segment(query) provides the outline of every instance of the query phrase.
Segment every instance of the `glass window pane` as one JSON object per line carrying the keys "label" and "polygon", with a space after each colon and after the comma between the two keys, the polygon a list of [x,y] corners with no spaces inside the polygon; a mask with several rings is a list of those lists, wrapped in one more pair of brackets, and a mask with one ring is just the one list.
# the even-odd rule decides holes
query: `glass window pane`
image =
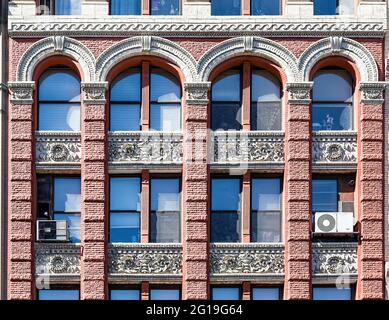
{"label": "glass window pane", "polygon": [[141,98],[141,78],[139,69],[132,69],[128,71],[123,73],[116,78],[111,88],[110,96],[110,100],[116,102],[120,101],[121,102],[140,102]]}
{"label": "glass window pane", "polygon": [[239,102],[241,98],[241,91],[240,70],[230,70],[225,72],[215,80],[212,89],[212,101],[220,101]]}
{"label": "glass window pane", "polygon": [[112,104],[111,102],[110,109],[110,131],[139,131],[141,123],[141,106],[136,104],[126,105],[128,104]]}
{"label": "glass window pane", "polygon": [[352,298],[352,293],[351,288],[345,288],[339,289],[335,287],[316,287],[318,288],[313,288],[313,300],[351,300]]}
{"label": "glass window pane", "polygon": [[81,15],[81,0],[55,0],[55,15]]}
{"label": "glass window pane", "polygon": [[353,93],[352,84],[352,80],[349,74],[344,70],[320,70],[315,76],[313,80],[314,81],[313,90],[313,101],[315,102],[322,101],[327,102],[331,101],[342,102],[352,102]]}
{"label": "glass window pane", "polygon": [[180,192],[179,179],[151,179],[151,211],[180,211]]}
{"label": "glass window pane", "polygon": [[241,0],[212,0],[211,3],[211,15],[240,15],[241,13]]}
{"label": "glass window pane", "polygon": [[69,238],[72,243],[80,243],[80,214],[72,213],[67,214],[63,214],[55,213],[54,216],[54,220],[66,220],[68,225]]}
{"label": "glass window pane", "polygon": [[135,211],[140,211],[140,178],[134,177],[127,178],[121,177],[110,177],[110,210]]}
{"label": "glass window pane", "polygon": [[79,290],[55,290],[52,289],[48,290],[39,290],[38,293],[38,299],[41,300],[79,300]]}
{"label": "glass window pane", "polygon": [[240,209],[241,179],[221,179],[213,178],[211,184],[211,210],[214,211],[216,210],[221,211],[239,211]]}
{"label": "glass window pane", "polygon": [[41,103],[39,106],[39,130],[56,131],[80,131],[80,106],[78,103],[58,104],[53,104]]}
{"label": "glass window pane", "polygon": [[151,130],[171,132],[180,131],[181,129],[181,105],[173,105],[161,104],[163,105],[152,104],[150,108],[150,128]]}
{"label": "glass window pane", "polygon": [[180,0],[151,0],[151,15],[179,15],[180,13]]}
{"label": "glass window pane", "polygon": [[275,210],[281,210],[281,180],[278,178],[259,178],[257,179],[252,179],[252,210],[260,210],[264,211]]}
{"label": "glass window pane", "polygon": [[214,103],[212,106],[212,130],[242,130],[241,109],[241,104],[229,104],[217,103],[219,104]]}
{"label": "glass window pane", "polygon": [[153,68],[151,74],[150,85],[151,87],[150,98],[152,102],[164,103],[169,102],[181,102],[181,87],[179,81],[171,74],[161,69]]}
{"label": "glass window pane", "polygon": [[136,213],[124,213],[122,212],[118,213],[110,212],[110,242],[112,243],[116,242],[129,243],[135,243],[140,242],[140,214]]}
{"label": "glass window pane", "polygon": [[352,118],[351,105],[347,104],[341,104],[337,103],[335,104],[313,104],[312,117],[312,128],[314,131],[327,130],[352,130]]}
{"label": "glass window pane", "polygon": [[336,12],[337,4],[337,0],[314,0],[314,15],[336,15],[337,11]]}
{"label": "glass window pane", "polygon": [[221,287],[219,288],[212,288],[212,300],[240,300],[240,289],[238,288],[233,288]]}
{"label": "glass window pane", "polygon": [[111,15],[140,15],[141,13],[141,1],[143,0],[111,0],[110,3],[111,7],[110,12]]}
{"label": "glass window pane", "polygon": [[312,179],[312,212],[337,212],[338,206],[337,179]]}
{"label": "glass window pane", "polygon": [[281,211],[252,211],[252,241],[255,242],[272,243],[276,243],[281,242]]}
{"label": "glass window pane", "polygon": [[253,288],[252,293],[252,300],[279,300],[280,298],[280,289],[278,288]]}
{"label": "glass window pane", "polygon": [[180,212],[164,211],[160,211],[156,212],[152,211],[150,219],[150,241],[154,243],[180,243]]}
{"label": "glass window pane", "polygon": [[252,74],[252,102],[258,102],[281,101],[281,89],[280,83],[277,78],[268,72],[263,70],[254,70]]}
{"label": "glass window pane", "polygon": [[251,15],[279,15],[280,13],[280,0],[251,0]]}
{"label": "glass window pane", "polygon": [[78,77],[70,70],[62,70],[54,69],[46,72],[41,76],[39,84],[39,101],[49,101],[76,102],[80,102],[80,95],[81,91],[80,86],[80,81]]}
{"label": "glass window pane", "polygon": [[177,289],[151,289],[150,292],[150,300],[179,300],[180,298],[180,291]]}
{"label": "glass window pane", "polygon": [[81,196],[81,182],[80,178],[54,178],[54,212],[81,212],[81,200],[80,202]]}
{"label": "glass window pane", "polygon": [[270,130],[277,131],[281,130],[282,126],[282,117],[281,102],[253,102],[251,109],[251,129],[254,130],[268,131]]}
{"label": "glass window pane", "polygon": [[140,291],[138,290],[124,290],[112,289],[110,292],[111,298],[110,296],[110,300],[140,300]]}
{"label": "glass window pane", "polygon": [[237,213],[215,212],[212,212],[211,217],[211,242],[239,242],[240,238],[240,227],[239,214]]}

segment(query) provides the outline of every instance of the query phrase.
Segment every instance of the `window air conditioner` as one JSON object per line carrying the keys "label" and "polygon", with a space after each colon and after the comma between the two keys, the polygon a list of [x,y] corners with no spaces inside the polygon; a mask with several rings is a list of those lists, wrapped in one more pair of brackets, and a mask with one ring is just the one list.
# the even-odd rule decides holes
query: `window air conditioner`
{"label": "window air conditioner", "polygon": [[67,220],[37,220],[37,241],[54,242],[64,242],[69,241],[69,237],[67,224]]}
{"label": "window air conditioner", "polygon": [[316,212],[315,215],[315,233],[353,233],[354,225],[354,221],[353,212]]}

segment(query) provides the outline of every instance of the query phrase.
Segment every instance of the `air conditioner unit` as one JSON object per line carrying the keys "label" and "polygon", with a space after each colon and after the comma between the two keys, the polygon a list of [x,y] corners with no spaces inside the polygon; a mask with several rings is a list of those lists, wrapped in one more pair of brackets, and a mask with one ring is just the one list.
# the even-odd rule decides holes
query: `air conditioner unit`
{"label": "air conditioner unit", "polygon": [[66,220],[37,220],[37,241],[56,242],[64,242],[69,241],[69,238],[67,222]]}
{"label": "air conditioner unit", "polygon": [[354,226],[354,220],[352,212],[316,212],[315,215],[315,233],[352,233]]}

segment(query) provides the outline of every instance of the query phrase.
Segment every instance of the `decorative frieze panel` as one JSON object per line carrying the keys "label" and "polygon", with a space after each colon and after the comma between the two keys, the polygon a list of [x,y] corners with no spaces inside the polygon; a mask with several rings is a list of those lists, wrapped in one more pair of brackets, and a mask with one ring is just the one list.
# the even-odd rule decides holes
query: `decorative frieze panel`
{"label": "decorative frieze panel", "polygon": [[39,164],[51,165],[70,164],[79,164],[81,159],[81,140],[80,133],[62,132],[36,132],[36,162]]}
{"label": "decorative frieze panel", "polygon": [[387,83],[385,82],[363,82],[365,83],[360,83],[360,90],[362,94],[362,103],[369,104],[377,104],[379,105],[384,103],[384,91],[386,87]]}
{"label": "decorative frieze panel", "polygon": [[259,164],[264,163],[283,163],[284,159],[284,132],[253,132],[231,131],[218,131],[212,133],[211,158],[213,163],[217,164],[250,163],[255,163]]}
{"label": "decorative frieze panel", "polygon": [[322,132],[320,133],[315,133],[313,136],[312,146],[313,162],[316,164],[355,164],[357,161],[357,134],[354,132],[343,132],[339,133],[329,132]]}
{"label": "decorative frieze panel", "polygon": [[126,132],[124,133],[110,133],[109,140],[109,160],[111,164],[181,164],[183,152],[182,147],[182,133],[152,132]]}
{"label": "decorative frieze panel", "polygon": [[240,275],[244,276],[251,275],[282,275],[284,272],[284,248],[282,244],[211,244],[210,261],[211,275],[235,276]]}
{"label": "decorative frieze panel", "polygon": [[314,243],[312,248],[313,260],[312,266],[314,275],[325,275],[329,276],[344,275],[356,275],[358,271],[357,266],[357,243]]}
{"label": "decorative frieze panel", "polygon": [[182,248],[181,244],[121,244],[119,245],[111,245],[109,248],[109,272],[111,276],[124,275],[136,275],[140,276],[145,275],[169,275],[173,276],[182,274]]}
{"label": "decorative frieze panel", "polygon": [[68,277],[80,275],[80,245],[65,243],[67,244],[47,243],[37,243],[35,246],[36,276],[40,275],[62,277]]}

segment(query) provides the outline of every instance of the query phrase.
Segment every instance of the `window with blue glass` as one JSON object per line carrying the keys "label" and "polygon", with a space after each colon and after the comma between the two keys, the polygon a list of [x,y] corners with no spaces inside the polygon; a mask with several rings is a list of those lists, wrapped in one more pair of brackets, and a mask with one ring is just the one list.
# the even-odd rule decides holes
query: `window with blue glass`
{"label": "window with blue glass", "polygon": [[349,287],[350,288],[344,287],[346,288],[340,287],[342,288],[332,287],[314,287],[313,290],[313,300],[352,300],[353,298],[353,290]]}
{"label": "window with blue glass", "polygon": [[150,11],[151,15],[179,15],[180,13],[180,4],[181,0],[150,0]]}
{"label": "window with blue glass", "polygon": [[241,182],[241,178],[213,178],[211,182],[211,242],[239,242],[240,238],[240,232]]}
{"label": "window with blue glass", "polygon": [[150,182],[151,205],[150,220],[150,241],[156,243],[179,243],[181,238],[180,235],[180,214],[181,210],[180,181],[178,178],[152,178]]}
{"label": "window with blue glass", "polygon": [[212,300],[241,300],[241,295],[240,288],[238,287],[213,287],[212,290]]}
{"label": "window with blue glass", "polygon": [[72,70],[65,68],[50,68],[41,76],[39,81],[38,102],[38,130],[47,131],[80,131],[80,96],[81,92],[80,85],[80,79]]}
{"label": "window with blue glass", "polygon": [[352,80],[350,76],[345,70],[339,69],[321,69],[315,76],[313,80],[312,115],[312,129],[315,131],[345,131],[353,129],[353,93]]}
{"label": "window with blue glass", "polygon": [[337,179],[316,179],[318,178],[312,180],[312,209],[313,213],[318,212],[338,212],[338,183]]}
{"label": "window with blue glass", "polygon": [[314,15],[353,15],[354,13],[355,0],[314,0]]}
{"label": "window with blue glass", "polygon": [[281,0],[251,0],[251,15],[280,15],[281,11]]}
{"label": "window with blue glass", "polygon": [[51,15],[81,15],[81,1],[83,0],[40,0],[39,5],[39,12],[40,14]]}
{"label": "window with blue glass", "polygon": [[211,15],[218,16],[239,15],[241,15],[241,0],[211,0]]}
{"label": "window with blue glass", "polygon": [[280,300],[281,298],[281,289],[276,287],[254,287],[252,290],[252,300]]}
{"label": "window with blue glass", "polygon": [[138,289],[114,288],[116,289],[110,289],[110,300],[140,300],[140,290]]}
{"label": "window with blue glass", "polygon": [[79,290],[73,289],[41,289],[43,290],[38,290],[38,300],[79,300],[80,298]]}
{"label": "window with blue glass", "polygon": [[271,242],[281,242],[281,223],[282,219],[281,210],[281,178],[252,178],[251,199],[251,232],[252,242],[262,242],[266,243]]}
{"label": "window with blue glass", "polygon": [[139,177],[110,177],[110,199],[109,203],[110,209],[110,242],[115,243],[135,243],[140,242],[140,203],[141,181]]}
{"label": "window with blue glass", "polygon": [[150,290],[150,300],[180,300],[180,290],[178,289],[156,289],[156,288]]}
{"label": "window with blue glass", "polygon": [[142,0],[110,0],[110,14],[113,15],[140,15],[141,13],[142,4]]}

